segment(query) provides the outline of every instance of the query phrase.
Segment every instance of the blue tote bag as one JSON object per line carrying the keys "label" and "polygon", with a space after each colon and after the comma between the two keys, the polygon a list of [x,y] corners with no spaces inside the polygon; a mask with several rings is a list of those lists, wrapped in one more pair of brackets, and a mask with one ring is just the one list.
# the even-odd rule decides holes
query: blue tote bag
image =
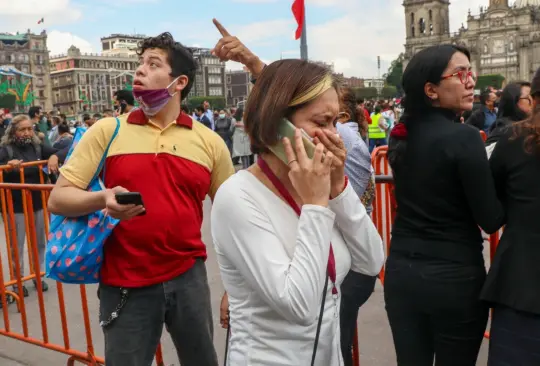
{"label": "blue tote bag", "polygon": [[[83,284],[98,283],[103,256],[103,247],[106,240],[120,220],[118,220],[106,215],[100,210],[88,215],[74,218],[52,215],[45,258],[46,276],[60,282],[72,284]],[[99,191],[105,188],[99,176],[102,170],[105,178],[105,160],[111,144],[117,135],[120,127],[120,122],[117,117],[116,121],[117,125],[113,135],[106,148],[97,170],[88,187],[87,191]],[[87,130],[83,128],[78,128],[75,134],[74,139],[66,160],[70,157],[76,145]]]}

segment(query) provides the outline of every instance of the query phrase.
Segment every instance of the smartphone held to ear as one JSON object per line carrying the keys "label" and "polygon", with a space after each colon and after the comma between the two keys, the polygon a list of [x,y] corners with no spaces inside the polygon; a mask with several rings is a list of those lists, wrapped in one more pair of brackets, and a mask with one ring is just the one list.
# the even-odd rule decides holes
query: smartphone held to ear
{"label": "smartphone held to ear", "polygon": [[[138,192],[124,192],[120,193],[116,193],[115,196],[117,202],[121,205],[127,205],[132,204],[138,206],[140,206],[139,205],[144,207],[144,205],[141,194]],[[139,215],[139,216],[147,214],[145,210],[144,212]]]}
{"label": "smartphone held to ear", "polygon": [[[280,125],[279,132],[279,139],[278,143],[274,146],[268,148],[282,161],[286,164],[289,163],[282,140],[285,136],[289,139],[294,150],[296,149],[296,143],[295,134],[296,128],[291,122],[286,119],[283,119]],[[302,138],[304,147],[307,155],[310,159],[313,158],[315,150],[315,146],[312,141],[312,139],[305,131],[301,130],[302,132]]]}

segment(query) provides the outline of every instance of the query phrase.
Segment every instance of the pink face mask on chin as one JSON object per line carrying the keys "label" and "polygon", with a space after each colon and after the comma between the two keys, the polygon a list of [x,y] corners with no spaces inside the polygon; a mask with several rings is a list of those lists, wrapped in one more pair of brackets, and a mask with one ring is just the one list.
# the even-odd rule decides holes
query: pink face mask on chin
{"label": "pink face mask on chin", "polygon": [[176,93],[171,94],[169,91],[170,86],[177,81],[179,77],[178,77],[169,84],[166,88],[158,89],[153,89],[141,90],[133,89],[133,95],[139,104],[144,113],[148,116],[153,116],[157,114],[169,101]]}

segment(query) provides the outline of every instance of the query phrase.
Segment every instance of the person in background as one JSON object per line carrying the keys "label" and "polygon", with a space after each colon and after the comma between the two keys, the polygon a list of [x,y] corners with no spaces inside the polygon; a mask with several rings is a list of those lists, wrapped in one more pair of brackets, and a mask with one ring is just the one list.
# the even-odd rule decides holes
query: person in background
{"label": "person in background", "polygon": [[181,107],[182,112],[186,114],[186,115],[190,115],[190,111],[188,106],[186,104],[182,104]]}
{"label": "person in background", "polygon": [[251,164],[250,158],[252,154],[250,145],[250,141],[249,137],[245,131],[245,126],[243,122],[243,117],[244,111],[242,107],[236,109],[236,113],[233,119],[234,127],[234,131],[232,139],[233,141],[233,159],[238,157],[241,161],[242,169],[248,169]]}
{"label": "person in background", "polygon": [[[19,168],[22,163],[47,159],[57,151],[39,139],[36,135],[33,123],[28,115],[17,115],[6,130],[5,134],[0,141],[0,165],[10,165],[14,170],[4,172],[3,177],[5,183],[21,183],[21,178]],[[15,228],[17,239],[17,245],[19,257],[20,275],[24,278],[24,246],[26,235],[26,225],[22,194],[22,190],[12,190],[13,209],[15,214]],[[46,237],[44,221],[43,203],[40,191],[32,191],[32,201],[34,214],[38,253],[41,270],[44,270],[44,252],[46,244]],[[24,183],[33,184],[40,184],[40,166],[24,168]],[[24,285],[22,289],[24,297],[28,297],[28,291]],[[43,280],[43,291],[48,291],[48,285]],[[13,270],[16,274],[15,262],[13,259]]]}
{"label": "person in background", "polygon": [[507,130],[513,123],[527,119],[531,115],[533,108],[533,99],[531,95],[531,84],[528,82],[509,83],[502,91],[499,105],[497,120],[492,125],[486,142],[486,146],[489,157],[490,156],[498,140]]}
{"label": "person in background", "polygon": [[0,108],[0,138],[3,136],[7,127],[6,121],[6,119],[7,121],[6,114],[3,108]]}
{"label": "person in background", "polygon": [[370,113],[366,107],[366,104],[363,98],[359,98],[357,101],[358,107],[361,108],[363,114],[365,118],[364,118],[367,123],[370,124],[371,124],[371,118]]}
{"label": "person in background", "polygon": [[54,147],[54,144],[57,140],[59,136],[58,127],[58,125],[62,123],[60,117],[54,116],[51,119],[52,128],[51,129],[48,133],[49,140],[53,145]]}
{"label": "person in background", "polygon": [[383,119],[384,117],[385,125],[387,125],[388,126],[386,130],[386,138],[388,142],[388,140],[391,130],[395,124],[396,119],[396,115],[394,110],[390,103],[386,101],[383,105],[382,111],[381,114]]}
{"label": "person in background", "polygon": [[507,85],[502,94],[499,115],[503,112],[504,105],[515,112],[510,118],[515,118],[515,113],[525,115],[527,110],[534,111],[532,115],[519,122],[507,126],[499,137],[490,159],[490,165],[499,199],[505,203],[508,219],[498,245],[480,298],[487,302],[493,310],[490,331],[488,366],[521,365],[525,366],[540,365],[540,293],[538,285],[540,277],[539,265],[540,261],[540,227],[537,219],[540,208],[540,191],[537,184],[540,179],[540,112],[537,108],[540,104],[540,68],[533,77],[531,90],[527,83],[516,83]]}
{"label": "person in background", "polygon": [[490,129],[491,125],[494,123],[497,117],[497,113],[495,109],[495,103],[497,99],[495,92],[492,89],[488,88],[481,92],[480,101],[482,106],[473,112],[469,118],[465,120],[465,123],[475,127],[479,130],[484,131],[488,136]]}
{"label": "person in background", "polygon": [[225,142],[231,154],[232,154],[232,144],[233,146],[232,138],[234,131],[235,127],[232,123],[232,120],[229,116],[228,118],[225,110],[220,110],[218,113],[216,118],[214,118],[214,127],[215,131]]}
{"label": "person in background", "polygon": [[115,112],[116,110],[117,115],[121,115],[126,113],[130,113],[134,108],[135,101],[134,100],[133,93],[129,90],[123,89],[115,92],[113,96],[113,101]]}
{"label": "person in background", "polygon": [[106,118],[110,117],[114,117],[114,111],[111,109],[104,109],[103,112],[103,117]]}
{"label": "person in background", "polygon": [[208,117],[205,113],[204,111],[205,111],[203,106],[199,106],[195,108],[194,115],[195,115],[197,120],[204,125],[209,128],[212,129],[212,125],[211,122]]}
{"label": "person in background", "polygon": [[98,121],[102,119],[102,115],[99,113],[95,113],[94,115],[93,113],[91,124],[88,123],[90,122],[87,122],[87,127],[90,127]]}
{"label": "person in background", "polygon": [[215,128],[215,121],[218,117],[218,111],[212,111],[211,107],[210,109],[210,104],[209,102],[205,100],[203,103],[204,110],[204,114],[207,116],[211,123],[211,129],[214,130]]}
{"label": "person in background", "polygon": [[83,126],[91,126],[93,123],[92,117],[88,114],[84,114],[82,118],[83,122]]}
{"label": "person in background", "polygon": [[62,123],[57,126],[58,128],[58,132],[59,136],[57,140],[53,145],[54,148],[58,150],[62,150],[71,146],[72,141],[73,137],[70,132],[70,128],[66,123]]}
{"label": "person in background", "polygon": [[357,111],[356,115],[357,117],[357,121],[358,133],[367,146],[369,147],[369,141],[368,134],[369,124],[367,120],[366,121],[365,112],[364,114],[365,109],[359,105],[357,105]]}
{"label": "person in background", "polygon": [[[358,109],[356,103],[354,92],[349,88],[342,88],[340,92],[340,111],[336,128],[344,143],[347,153],[347,157],[345,161],[345,172],[355,192],[370,216],[373,208],[372,204],[375,196],[375,179],[368,148],[358,132],[358,126],[356,122]],[[359,272],[350,269],[341,286],[342,295],[340,312],[341,350],[345,366],[353,366],[352,347],[359,309],[369,298],[374,290],[377,277]]]}
{"label": "person in background", "polygon": [[369,148],[370,153],[377,147],[387,145],[386,133],[388,126],[386,123],[384,118],[381,113],[382,109],[380,106],[376,106],[373,113],[371,117],[372,122],[370,123],[368,128]]}
{"label": "person in background", "polygon": [[50,145],[50,141],[48,135],[48,127],[46,117],[43,115],[41,107],[34,106],[29,108],[28,114],[30,117],[34,127],[36,133],[38,138],[40,139],[46,144]]}
{"label": "person in background", "polygon": [[405,108],[399,124],[392,130],[388,152],[388,158],[394,177],[397,212],[392,231],[389,256],[386,263],[384,290],[386,309],[393,336],[398,366],[433,366],[434,362],[438,366],[475,366],[488,319],[488,308],[479,298],[486,274],[483,252],[483,239],[479,227],[488,233],[495,233],[505,223],[505,213],[497,196],[483,142],[478,131],[463,124],[453,122],[457,114],[472,108],[476,76],[472,70],[469,50],[457,45],[441,45],[425,48],[414,55],[403,74],[402,83],[406,97],[403,103]]}

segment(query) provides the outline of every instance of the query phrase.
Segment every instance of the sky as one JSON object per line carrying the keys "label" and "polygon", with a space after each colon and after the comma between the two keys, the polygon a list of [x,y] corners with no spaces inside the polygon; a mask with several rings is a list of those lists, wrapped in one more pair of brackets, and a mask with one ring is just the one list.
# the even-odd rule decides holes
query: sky
{"label": "sky", "polygon": [[[79,47],[82,52],[100,53],[100,38],[113,33],[156,35],[165,31],[171,32],[176,39],[186,45],[213,48],[220,36],[212,22],[213,17],[217,18],[225,27],[263,60],[269,62],[283,58],[299,58],[299,41],[293,40],[296,24],[291,11],[292,0],[28,0],[0,0],[0,32],[24,32],[28,29],[37,33],[46,30],[48,34],[48,46],[51,56],[65,53],[72,44]],[[334,63],[335,71],[344,73],[348,77],[354,76],[367,78],[378,77],[377,56],[381,56],[381,75],[385,73],[393,60],[404,50],[405,30],[403,0],[306,0],[307,35],[309,59]],[[456,31],[466,20],[468,9],[477,15],[480,6],[487,6],[490,0],[452,0],[450,7],[451,31]],[[230,61],[227,69],[242,69],[241,65]],[[36,24],[43,17],[44,24]]]}

